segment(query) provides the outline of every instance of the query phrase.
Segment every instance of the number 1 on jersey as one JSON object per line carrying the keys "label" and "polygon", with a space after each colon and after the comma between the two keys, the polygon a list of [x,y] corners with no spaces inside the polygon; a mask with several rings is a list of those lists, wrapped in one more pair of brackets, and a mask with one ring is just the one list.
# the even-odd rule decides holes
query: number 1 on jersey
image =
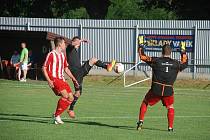
{"label": "number 1 on jersey", "polygon": [[169,72],[168,66],[167,68],[166,66],[166,71],[164,72]]}

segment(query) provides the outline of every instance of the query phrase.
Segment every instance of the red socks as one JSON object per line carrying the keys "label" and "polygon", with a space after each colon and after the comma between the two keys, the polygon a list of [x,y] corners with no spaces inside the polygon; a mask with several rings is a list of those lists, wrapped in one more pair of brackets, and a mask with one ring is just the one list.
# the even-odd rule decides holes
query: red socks
{"label": "red socks", "polygon": [[[167,119],[168,117],[168,126],[169,128],[173,128],[174,116],[174,108],[168,108]],[[144,120],[144,116],[147,110],[147,104],[143,101],[140,108],[139,116],[139,120],[143,121]]]}
{"label": "red socks", "polygon": [[143,120],[142,121],[144,120],[144,116],[147,110],[147,104],[143,101],[140,108],[139,116],[139,120]]}
{"label": "red socks", "polygon": [[174,108],[168,108],[168,114],[167,112],[168,122],[168,126],[169,128],[173,128],[174,116]]}
{"label": "red socks", "polygon": [[55,114],[55,118],[56,117],[64,112],[71,103],[72,102],[67,99],[62,97],[58,100],[57,107]]}

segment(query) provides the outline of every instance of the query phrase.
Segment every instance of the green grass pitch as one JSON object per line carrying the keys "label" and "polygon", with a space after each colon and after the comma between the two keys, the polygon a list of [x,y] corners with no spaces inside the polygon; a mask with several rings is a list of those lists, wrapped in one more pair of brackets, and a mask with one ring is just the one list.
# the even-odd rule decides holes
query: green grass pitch
{"label": "green grass pitch", "polygon": [[140,132],[136,130],[136,123],[138,116],[140,104],[149,87],[142,86],[141,84],[134,87],[124,88],[119,84],[106,85],[107,81],[102,79],[97,79],[98,81],[85,80],[83,94],[75,107],[76,119],[69,119],[65,111],[62,116],[64,123],[63,125],[56,125],[52,124],[51,116],[54,111],[58,99],[48,87],[46,81],[29,81],[26,83],[21,83],[16,81],[0,80],[0,140],[56,140],[60,139],[65,140],[120,140],[133,140],[137,139],[162,140],[210,140],[210,92],[209,88],[205,89],[194,87],[185,88],[179,87],[175,88],[175,113],[174,132],[170,134],[167,130],[167,126],[166,109],[159,103],[153,107],[149,107],[145,117],[143,128]]}

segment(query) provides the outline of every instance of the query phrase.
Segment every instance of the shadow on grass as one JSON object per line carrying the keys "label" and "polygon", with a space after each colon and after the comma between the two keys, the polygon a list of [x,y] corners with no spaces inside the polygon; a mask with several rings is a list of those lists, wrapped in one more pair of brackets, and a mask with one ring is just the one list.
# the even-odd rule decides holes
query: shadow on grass
{"label": "shadow on grass", "polygon": [[[13,121],[28,122],[39,123],[46,124],[50,124],[55,125],[52,122],[51,117],[42,116],[36,115],[18,114],[12,114],[4,113],[0,113],[0,121]],[[111,128],[127,130],[135,131],[136,130],[136,126],[132,126],[118,125],[107,124],[99,122],[94,121],[90,121],[74,120],[66,120],[66,118],[64,122],[67,123],[79,124],[91,126],[97,126]],[[164,130],[153,128],[144,127],[142,131],[141,129],[140,132],[145,130],[158,131],[167,131],[165,130]]]}
{"label": "shadow on grass", "polygon": [[155,131],[159,131],[168,132],[168,130],[166,130],[155,128],[143,127],[143,129],[138,131],[142,131],[147,130]]}
{"label": "shadow on grass", "polygon": [[91,121],[84,121],[78,120],[68,121],[68,120],[64,122],[79,124],[93,126],[97,126],[106,127],[119,129],[134,130],[135,130],[135,127],[131,126],[117,125],[112,125],[99,122]]}
{"label": "shadow on grass", "polygon": [[53,122],[48,120],[52,117],[50,117],[34,115],[18,114],[12,114],[4,113],[0,113],[0,120],[3,121],[1,120],[15,121],[30,122],[40,123],[51,124],[49,123],[53,124],[51,123]]}

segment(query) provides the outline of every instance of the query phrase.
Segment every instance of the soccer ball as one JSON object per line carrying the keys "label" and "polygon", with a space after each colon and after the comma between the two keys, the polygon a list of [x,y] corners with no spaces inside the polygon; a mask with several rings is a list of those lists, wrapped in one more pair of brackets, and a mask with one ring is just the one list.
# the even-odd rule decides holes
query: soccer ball
{"label": "soccer ball", "polygon": [[121,63],[116,63],[114,69],[115,72],[118,73],[122,73],[124,70],[124,65]]}

